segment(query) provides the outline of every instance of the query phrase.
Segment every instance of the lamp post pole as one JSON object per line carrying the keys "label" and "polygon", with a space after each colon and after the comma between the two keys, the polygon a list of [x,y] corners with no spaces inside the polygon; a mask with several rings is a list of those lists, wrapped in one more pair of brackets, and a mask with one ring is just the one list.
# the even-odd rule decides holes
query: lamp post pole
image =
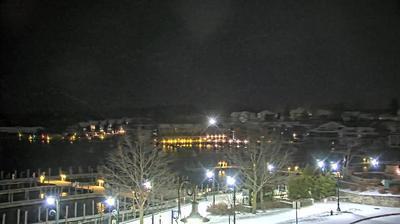
{"label": "lamp post pole", "polygon": [[336,181],[337,197],[337,210],[338,212],[341,211],[340,206],[340,193],[339,186],[340,170],[339,163],[337,162],[335,163],[331,163],[331,170],[336,172]]}
{"label": "lamp post pole", "polygon": [[59,199],[57,198],[55,199],[56,211],[56,224],[60,223],[59,222],[59,220],[60,214],[59,216],[60,210],[59,212],[60,208],[59,203]]}
{"label": "lamp post pole", "polygon": [[338,175],[337,176],[336,186],[337,188],[337,211],[339,212],[341,211],[340,206],[340,197],[339,182],[339,178],[340,174]]}
{"label": "lamp post pole", "polygon": [[181,215],[181,192],[184,185],[189,183],[189,181],[187,180],[181,180],[181,178],[179,178],[178,181],[179,186],[178,187],[178,203],[177,201],[178,207],[178,217],[182,216]]}
{"label": "lamp post pole", "polygon": [[116,218],[116,223],[119,224],[119,214],[120,210],[119,206],[120,206],[119,202],[119,198],[117,196],[116,201],[116,209],[117,213]]}
{"label": "lamp post pole", "polygon": [[215,179],[214,177],[212,181],[212,185],[213,199],[213,206],[215,206],[215,193],[216,195],[215,188]]}
{"label": "lamp post pole", "polygon": [[236,187],[234,184],[233,189],[233,224],[236,224]]}
{"label": "lamp post pole", "polygon": [[236,224],[236,204],[235,206],[236,202],[236,189],[235,178],[230,176],[227,176],[227,186],[232,186],[233,188],[233,224]]}

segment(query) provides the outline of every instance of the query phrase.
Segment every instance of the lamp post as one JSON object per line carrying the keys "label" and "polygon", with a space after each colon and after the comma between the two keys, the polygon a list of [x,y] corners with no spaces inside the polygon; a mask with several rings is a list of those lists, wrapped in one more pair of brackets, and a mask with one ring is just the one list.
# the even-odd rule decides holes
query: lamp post
{"label": "lamp post", "polygon": [[58,197],[52,196],[48,196],[47,198],[46,196],[46,201],[47,205],[51,206],[55,206],[55,216],[56,214],[55,218],[56,224],[60,223],[59,222],[59,201]]}
{"label": "lamp post", "polygon": [[337,196],[337,211],[339,212],[341,211],[340,206],[340,195],[339,184],[339,180],[340,174],[339,167],[338,163],[331,163],[331,170],[336,172],[336,180]]}
{"label": "lamp post", "polygon": [[379,166],[379,162],[377,158],[371,158],[370,160],[370,164],[373,165],[371,166],[375,168]]}
{"label": "lamp post", "polygon": [[209,117],[208,120],[208,125],[211,126],[215,126],[217,123],[217,119],[213,117]]}
{"label": "lamp post", "polygon": [[236,187],[235,183],[236,181],[234,177],[228,176],[227,177],[226,182],[227,180],[227,185],[233,187],[233,224],[236,224],[236,204],[235,206],[236,202]]}
{"label": "lamp post", "polygon": [[325,168],[325,162],[321,160],[317,160],[317,165],[319,169],[321,169],[322,172],[324,172]]}
{"label": "lamp post", "polygon": [[[117,198],[111,197],[107,197],[107,199],[105,201],[106,206],[110,209],[113,207],[115,207],[116,213],[116,223],[118,224],[119,222],[119,200],[117,196]],[[110,214],[111,217],[114,214]],[[114,210],[111,211],[111,212],[112,213]]]}
{"label": "lamp post", "polygon": [[214,176],[215,176],[213,171],[207,170],[206,175],[209,181],[212,181],[212,185],[211,190],[213,197],[213,201],[212,205],[215,206],[215,180]]}

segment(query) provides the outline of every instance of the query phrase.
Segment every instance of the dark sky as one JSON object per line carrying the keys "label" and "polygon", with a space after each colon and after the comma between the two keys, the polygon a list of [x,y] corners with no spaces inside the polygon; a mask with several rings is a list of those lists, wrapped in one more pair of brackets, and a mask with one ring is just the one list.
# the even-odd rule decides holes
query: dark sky
{"label": "dark sky", "polygon": [[385,107],[393,97],[400,97],[400,1],[328,1],[324,0],[306,1],[251,1],[247,0],[223,1],[193,1],[189,0],[173,1],[128,0],[124,1],[40,0],[35,1],[17,0],[2,0],[1,5],[1,97],[4,113],[32,113],[43,111],[121,110],[127,108],[163,105],[192,104],[201,108],[209,109],[235,106],[265,108],[287,105],[307,105],[341,103],[359,104],[368,107]]}

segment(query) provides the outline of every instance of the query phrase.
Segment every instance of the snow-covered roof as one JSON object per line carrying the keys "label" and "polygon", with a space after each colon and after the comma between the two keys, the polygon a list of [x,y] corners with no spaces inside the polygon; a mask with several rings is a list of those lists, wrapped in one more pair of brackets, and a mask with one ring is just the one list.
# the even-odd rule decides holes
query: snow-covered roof
{"label": "snow-covered roof", "polygon": [[298,108],[291,110],[290,109],[290,113],[305,113],[306,111],[306,109],[301,107],[298,107]]}

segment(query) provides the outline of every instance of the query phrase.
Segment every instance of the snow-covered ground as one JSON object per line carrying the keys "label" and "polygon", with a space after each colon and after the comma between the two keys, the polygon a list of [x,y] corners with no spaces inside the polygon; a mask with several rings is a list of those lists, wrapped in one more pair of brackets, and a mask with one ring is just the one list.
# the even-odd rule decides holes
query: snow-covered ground
{"label": "snow-covered ground", "polygon": [[[340,205],[342,212],[337,213],[336,210],[337,206],[336,202],[320,202],[308,207],[305,207],[298,210],[298,215],[299,223],[327,224],[340,223],[348,223],[368,217],[373,216],[392,213],[400,213],[400,208],[374,206],[343,202]],[[286,224],[295,223],[296,210],[289,208],[283,208],[279,209],[274,209],[264,212],[260,212],[256,214],[237,214],[236,224],[259,224],[266,223],[270,224],[274,223],[281,224]],[[199,204],[199,213],[204,216],[210,219],[209,224],[227,224],[229,217],[227,216],[214,216],[205,211],[212,202],[210,197],[208,201],[201,201]],[[400,223],[400,215],[396,216],[392,216],[360,222],[360,224],[375,223],[397,224]],[[170,210],[155,214],[155,224],[171,224],[171,210]],[[182,207],[183,218],[189,214],[191,210],[191,205],[186,205]],[[145,224],[151,224],[151,217],[145,217]],[[220,196],[216,201],[227,200],[223,198],[224,196]],[[132,222],[127,222],[125,223],[135,224],[139,223],[137,220]],[[330,215],[330,210],[334,211],[334,215]],[[178,223],[183,223],[179,221]]]}

